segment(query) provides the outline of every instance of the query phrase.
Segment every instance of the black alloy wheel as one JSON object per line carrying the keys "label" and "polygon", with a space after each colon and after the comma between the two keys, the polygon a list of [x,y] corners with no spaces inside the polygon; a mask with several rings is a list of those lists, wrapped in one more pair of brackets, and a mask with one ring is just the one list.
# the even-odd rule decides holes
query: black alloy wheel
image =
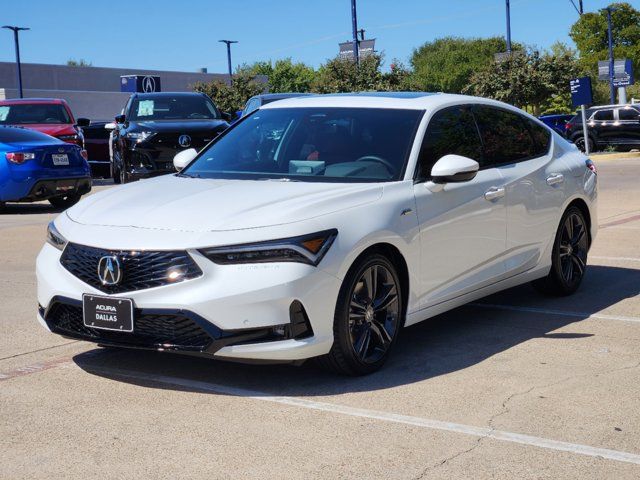
{"label": "black alloy wheel", "polygon": [[80,200],[81,196],[77,193],[73,193],[65,196],[61,196],[53,197],[48,199],[51,205],[56,208],[65,209],[70,207],[75,204]]}
{"label": "black alloy wheel", "polygon": [[552,254],[552,267],[547,277],[534,281],[533,284],[536,288],[544,293],[555,295],[568,295],[574,293],[580,285],[586,272],[587,264],[587,257],[590,244],[588,225],[581,210],[576,207],[570,207],[564,214],[557,231]]}
{"label": "black alloy wheel", "polygon": [[320,359],[320,363],[339,373],[350,375],[361,375],[371,373],[377,370],[383,365],[396,341],[403,322],[404,307],[400,281],[394,266],[386,257],[379,254],[373,254],[357,262],[346,277],[339,296],[334,321],[334,344],[330,352]]}

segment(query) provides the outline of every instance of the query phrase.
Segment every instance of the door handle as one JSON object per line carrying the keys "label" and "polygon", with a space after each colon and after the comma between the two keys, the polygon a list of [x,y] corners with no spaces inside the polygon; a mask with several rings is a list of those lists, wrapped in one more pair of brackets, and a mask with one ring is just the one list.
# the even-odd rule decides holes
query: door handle
{"label": "door handle", "polygon": [[491,187],[490,189],[485,192],[484,196],[485,200],[490,201],[496,200],[505,196],[505,188],[501,187],[500,188],[496,187]]}
{"label": "door handle", "polygon": [[564,182],[564,178],[563,174],[552,174],[546,178],[546,183],[550,186],[562,183]]}

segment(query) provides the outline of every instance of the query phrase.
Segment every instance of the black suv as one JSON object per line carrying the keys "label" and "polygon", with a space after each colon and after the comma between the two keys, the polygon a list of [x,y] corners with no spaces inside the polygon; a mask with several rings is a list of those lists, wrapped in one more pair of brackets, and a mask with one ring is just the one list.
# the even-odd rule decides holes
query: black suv
{"label": "black suv", "polygon": [[131,96],[126,105],[123,114],[116,117],[116,127],[111,137],[112,159],[111,173],[115,183],[126,183],[132,180],[174,172],[173,158],[179,151],[189,148],[201,149],[228,127],[229,114],[221,113],[208,96],[201,93],[139,93]]}
{"label": "black suv", "polygon": [[[587,109],[586,113],[588,132],[589,150],[594,151],[609,146],[625,149],[640,148],[640,105],[617,105],[595,106]],[[584,152],[584,140],[581,113],[577,113],[566,125],[566,137],[577,145]]]}

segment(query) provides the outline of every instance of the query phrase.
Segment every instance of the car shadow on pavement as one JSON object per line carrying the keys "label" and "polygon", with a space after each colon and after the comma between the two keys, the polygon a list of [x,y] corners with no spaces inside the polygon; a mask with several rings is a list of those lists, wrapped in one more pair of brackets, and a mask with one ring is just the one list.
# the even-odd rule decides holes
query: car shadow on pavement
{"label": "car shadow on pavement", "polygon": [[47,202],[39,202],[37,203],[9,203],[1,207],[0,208],[0,215],[22,215],[45,214],[55,214],[60,213],[65,210],[61,208],[56,208]]}
{"label": "car shadow on pavement", "polygon": [[[423,381],[470,367],[524,342],[534,339],[573,341],[578,342],[594,334],[582,331],[579,322],[593,314],[640,293],[640,270],[606,266],[591,266],[579,292],[570,297],[552,298],[542,296],[529,285],[523,285],[482,300],[488,304],[505,304],[571,312],[573,316],[479,307],[475,305],[466,305],[404,330],[392,355],[382,370],[366,377],[345,377],[322,371],[309,361],[300,367],[288,365],[249,365],[176,355],[132,350],[94,349],[74,357],[75,364],[90,374],[151,388],[214,392],[239,395],[328,396],[354,392],[381,390]],[[178,383],[158,381],[158,376],[180,379]],[[571,324],[571,331],[554,332]],[[202,389],[205,384],[211,388]]]}

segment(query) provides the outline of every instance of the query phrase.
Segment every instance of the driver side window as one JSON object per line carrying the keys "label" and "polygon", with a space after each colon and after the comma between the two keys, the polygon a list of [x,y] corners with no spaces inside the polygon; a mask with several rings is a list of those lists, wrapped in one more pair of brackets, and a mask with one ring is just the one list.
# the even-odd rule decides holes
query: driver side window
{"label": "driver side window", "polygon": [[454,154],[464,156],[477,161],[482,168],[483,162],[482,145],[474,118],[467,106],[459,105],[442,109],[434,114],[430,121],[424,136],[418,161],[417,180],[424,181],[429,179],[432,167],[439,159],[448,154]]}

